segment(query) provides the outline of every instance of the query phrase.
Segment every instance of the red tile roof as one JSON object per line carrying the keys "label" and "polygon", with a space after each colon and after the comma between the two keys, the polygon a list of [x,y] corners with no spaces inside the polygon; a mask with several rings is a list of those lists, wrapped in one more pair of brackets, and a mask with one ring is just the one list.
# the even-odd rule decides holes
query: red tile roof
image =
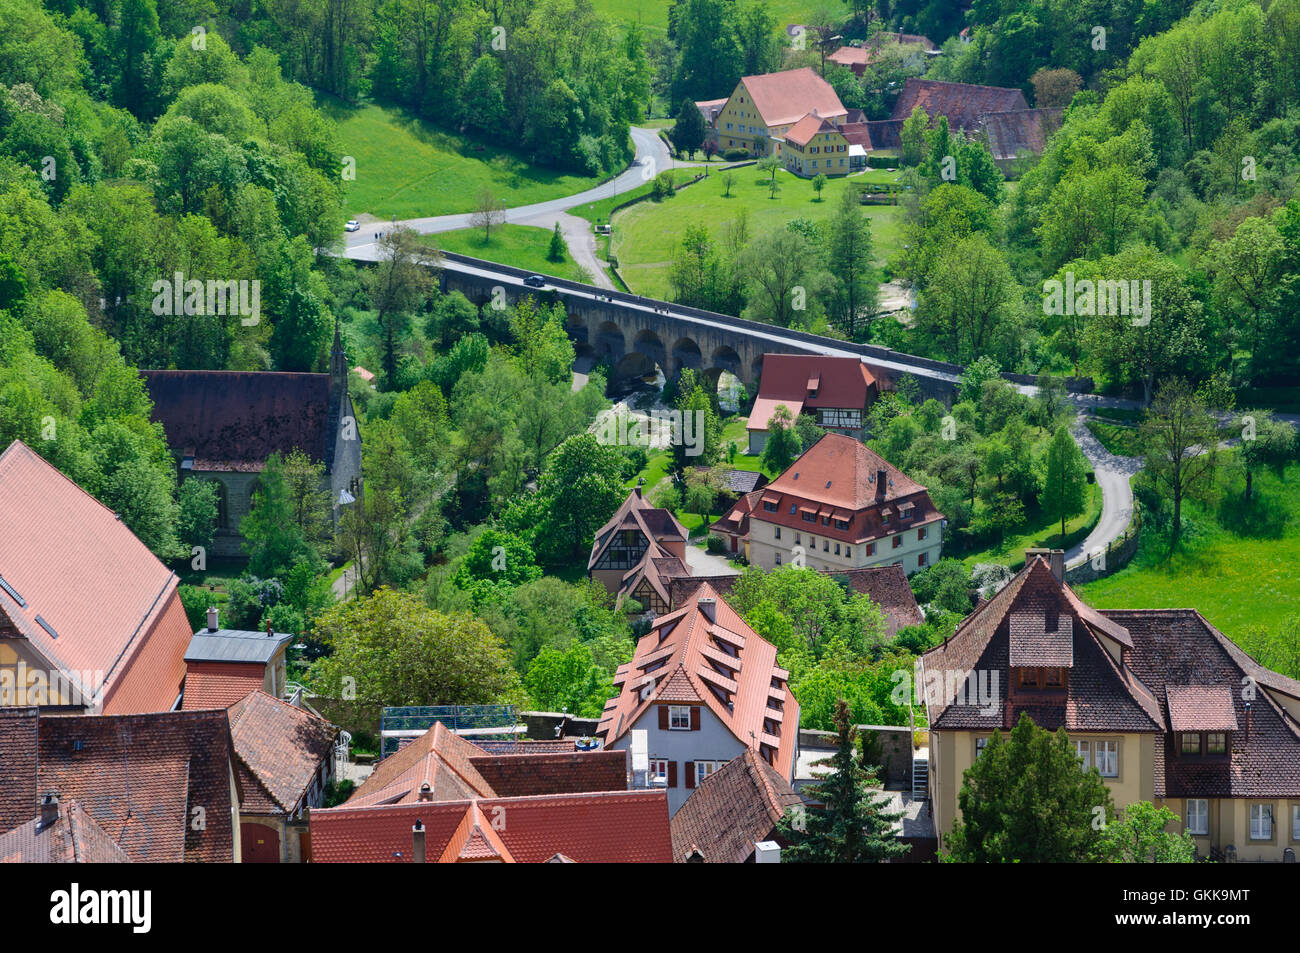
{"label": "red tile roof", "polygon": [[86,672],[91,681],[81,689],[86,705],[100,691],[104,713],[167,711],[178,697],[184,672],[183,654],[191,634],[177,590],[178,580],[112,512],[18,440],[0,455],[0,572],[10,591],[0,586],[0,610],[35,650],[55,668],[79,683]]}
{"label": "red tile roof", "polygon": [[193,453],[196,471],[260,471],[271,452],[286,455],[299,448],[314,460],[330,463],[333,452],[329,374],[203,370],[141,370],[154,404],[152,419],[162,424],[170,447],[176,453]]}
{"label": "red tile roof", "polygon": [[627,752],[620,750],[575,751],[570,743],[570,751],[509,754],[482,754],[471,757],[470,761],[498,797],[514,797],[552,794],[626,790],[628,786]]}
{"label": "red tile roof", "polygon": [[[780,497],[773,512],[760,503],[751,512],[749,518],[798,530],[805,529],[835,540],[857,543],[873,540],[943,519],[924,488],[853,437],[828,432],[762,491],[760,499]],[[883,470],[885,477],[883,494],[878,496],[878,477]],[[801,512],[817,514],[816,523],[803,520]],[[904,520],[898,510],[909,505],[911,515]],[[847,521],[847,529],[835,525],[836,521]],[[832,516],[830,524],[821,522],[823,516]]]}
{"label": "red tile roof", "polygon": [[818,133],[838,133],[838,129],[834,123],[825,118],[809,113],[792,126],[782,137],[786,140],[805,147]]}
{"label": "red tile roof", "polygon": [[844,580],[854,592],[866,595],[881,608],[885,616],[887,630],[891,639],[902,627],[924,623],[924,616],[916,601],[903,567],[898,565],[859,568],[841,572],[828,572],[834,578]]}
{"label": "red tile roof", "polygon": [[372,774],[359,786],[347,803],[349,807],[396,803],[410,803],[418,800],[422,785],[429,784],[428,796],[435,801],[461,801],[477,797],[493,797],[496,793],[471,762],[471,756],[483,753],[470,742],[460,737],[441,723],[437,723],[425,733],[378,763]]}
{"label": "red tile roof", "polygon": [[1180,686],[1167,685],[1166,693],[1170,730],[1176,732],[1228,732],[1238,730],[1238,721],[1235,714],[1231,693],[1228,688],[1196,685]]}
{"label": "red tile roof", "polygon": [[[614,681],[620,691],[603,713],[596,734],[604,737],[607,746],[617,741],[650,709],[665,703],[703,703],[744,747],[757,746],[763,734],[770,690],[774,677],[782,690],[788,688],[776,660],[776,648],[756,633],[708,584],[699,587],[682,608],[656,619],[651,630],[639,640],[632,662],[618,671],[625,677]],[[790,777],[798,730],[799,706],[791,694],[784,708],[781,736],[772,757],[773,766],[785,777]],[[706,648],[719,648],[724,644],[738,648],[740,671],[721,676],[705,653]],[[700,606],[701,600],[714,599],[713,621]],[[672,649],[662,664],[646,660]],[[654,678],[654,688],[650,691],[646,676]],[[719,696],[726,693],[730,706]]]}
{"label": "red tile roof", "polygon": [[755,842],[770,839],[778,823],[788,809],[803,803],[787,781],[749,748],[744,753],[703,780],[671,820],[674,862],[684,862],[691,853],[698,852],[706,863],[743,863],[752,858]]}
{"label": "red tile roof", "polygon": [[204,662],[190,662],[187,666],[182,707],[185,710],[228,708],[253,691],[261,689],[265,681],[265,664],[259,663]]}
{"label": "red tile roof", "polygon": [[1048,137],[1062,126],[1064,109],[1057,107],[984,113],[979,118],[980,125],[987,138],[989,149],[995,160],[1004,161],[1015,160],[1023,151],[1037,155],[1043,153]]}
{"label": "red tile roof", "polygon": [[319,773],[322,763],[331,757],[339,729],[312,713],[258,690],[249,693],[229,708],[230,729],[236,755],[241,763],[271,797],[271,814],[293,814],[302,806]]}
{"label": "red tile roof", "polygon": [[310,818],[314,862],[412,862],[412,825],[419,819],[426,829],[426,858],[448,862],[498,858],[507,862],[545,863],[559,854],[581,863],[672,862],[672,846],[666,792],[623,791],[510,798],[489,798],[448,802],[429,802],[382,806],[315,809]]}
{"label": "red tile roof", "polygon": [[959,128],[969,133],[981,132],[980,117],[988,113],[998,113],[1028,109],[1028,103],[1019,89],[994,87],[920,79],[908,78],[891,114],[894,120],[906,120],[916,106],[920,106],[934,122],[940,116],[946,116],[953,131]]}
{"label": "red tile roof", "polygon": [[[747,424],[748,430],[766,430],[776,404],[784,403],[796,417],[805,408],[867,408],[875,389],[875,378],[860,359],[849,357],[830,357],[815,355],[764,354],[759,394]],[[810,392],[809,383],[815,379],[818,385],[815,392]]]}
{"label": "red tile roof", "polygon": [[815,113],[824,118],[842,117],[848,114],[831,86],[810,67],[760,75],[743,77],[741,81],[765,125],[769,127],[793,123],[809,113]]}
{"label": "red tile roof", "polygon": [[27,823],[5,834],[0,834],[0,863],[129,863],[128,856],[84,809],[76,800],[61,803],[59,816],[51,824],[42,824],[39,814]]}
{"label": "red tile roof", "polygon": [[38,711],[35,707],[17,708],[0,706],[0,833],[25,823],[33,817],[37,803],[37,781]]}
{"label": "red tile roof", "polygon": [[200,711],[141,714],[41,718],[39,726],[38,791],[58,793],[62,800],[77,800],[134,862],[234,862],[232,785],[233,757],[226,711]]}

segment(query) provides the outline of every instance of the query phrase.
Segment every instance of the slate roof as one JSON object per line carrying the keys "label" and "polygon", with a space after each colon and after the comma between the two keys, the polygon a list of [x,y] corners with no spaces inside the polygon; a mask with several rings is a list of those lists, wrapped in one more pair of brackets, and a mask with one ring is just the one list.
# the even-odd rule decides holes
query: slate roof
{"label": "slate roof", "polygon": [[755,842],[768,839],[787,810],[803,802],[789,783],[750,748],[743,753],[703,780],[671,820],[674,862],[684,862],[689,854],[698,850],[705,863],[743,863],[752,859]]}
{"label": "slate roof", "polygon": [[261,690],[249,693],[230,708],[228,713],[233,744],[241,769],[247,772],[269,796],[269,803],[251,804],[247,786],[241,813],[295,814],[309,794],[323,762],[330,758],[339,729],[313,713],[280,700]]}
{"label": "slate roof", "polygon": [[940,116],[946,116],[953,131],[959,128],[969,134],[981,131],[980,117],[986,114],[1023,110],[1028,110],[1028,104],[1020,89],[925,80],[913,77],[906,80],[892,114],[893,120],[906,120],[916,106],[920,106],[934,122]]}
{"label": "slate roof", "polygon": [[[198,711],[127,715],[40,718],[37,758],[39,792],[57,792],[62,800],[77,801],[134,862],[233,862],[232,791],[233,755],[226,711]],[[200,830],[191,821],[200,808],[204,822]]]}
{"label": "slate roof", "polygon": [[76,800],[61,803],[59,816],[51,824],[43,824],[39,815],[26,823],[5,834],[0,834],[0,863],[129,863],[128,856],[84,809]]}
{"label": "slate roof", "polygon": [[310,812],[313,862],[409,863],[412,859],[412,827],[418,818],[425,828],[427,861],[453,862],[491,859],[519,863],[543,863],[559,855],[578,863],[667,863],[672,861],[672,843],[665,791],[612,791],[511,798],[485,798],[361,807],[351,805]]}
{"label": "slate roof", "polygon": [[[613,682],[618,693],[604,709],[596,734],[612,745],[652,708],[663,703],[703,703],[741,744],[747,747],[767,746],[772,752],[772,765],[784,776],[791,776],[798,731],[799,707],[787,686],[788,673],[776,663],[776,647],[760,636],[706,583],[679,609],[656,618],[650,631],[639,640],[632,661],[618,668]],[[764,728],[765,719],[775,718],[779,721],[780,736],[769,735]],[[713,598],[713,620],[699,603]],[[783,710],[775,713],[769,699],[783,699]],[[649,689],[648,677],[654,680],[653,690]]]}
{"label": "slate roof", "polygon": [[744,77],[741,81],[765,125],[769,127],[794,123],[804,116],[814,112],[825,119],[846,115],[846,111],[831,85],[809,67]]}
{"label": "slate roof", "polygon": [[268,663],[294,638],[293,634],[223,629],[213,632],[205,628],[199,630],[193,634],[184,656],[186,663],[194,661]]}
{"label": "slate roof", "polygon": [[183,653],[191,631],[177,592],[179,579],[110,511],[19,440],[0,453],[0,579],[0,609],[7,622],[44,660],[78,684],[87,672],[92,677],[80,688],[83,704],[90,705],[100,692],[104,713],[167,711],[178,697],[184,673]]}
{"label": "slate roof", "polygon": [[162,424],[172,452],[194,455],[194,470],[260,472],[271,453],[286,455],[299,448],[314,461],[332,464],[334,426],[329,374],[200,370],[141,370],[154,405],[152,419]]}

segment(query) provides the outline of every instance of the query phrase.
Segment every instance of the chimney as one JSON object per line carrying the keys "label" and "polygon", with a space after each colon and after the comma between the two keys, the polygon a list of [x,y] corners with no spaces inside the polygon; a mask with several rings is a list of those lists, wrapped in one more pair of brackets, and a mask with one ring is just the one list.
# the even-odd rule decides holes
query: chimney
{"label": "chimney", "polygon": [[707,618],[710,623],[716,623],[716,600],[711,597],[703,597],[698,600],[697,604],[702,614]]}
{"label": "chimney", "polygon": [[642,498],[643,494],[643,490],[642,488],[645,481],[643,477],[639,478],[636,486],[634,492],[637,498]]}
{"label": "chimney", "polygon": [[428,781],[424,781],[420,786],[418,794],[418,800],[422,802],[432,801],[433,797],[431,785]]}
{"label": "chimney", "polygon": [[54,792],[50,792],[44,795],[40,807],[40,829],[46,828],[58,820],[60,813],[60,804],[58,795]]}
{"label": "chimney", "polygon": [[876,499],[879,501],[885,499],[887,488],[887,471],[883,469],[878,469],[876,475]]}
{"label": "chimney", "polygon": [[207,613],[207,630],[210,632],[215,632],[219,630],[218,619],[218,612],[217,607],[213,606],[208,608]]}
{"label": "chimney", "polygon": [[755,863],[760,864],[779,864],[781,855],[781,847],[776,841],[762,841],[755,843]]}
{"label": "chimney", "polygon": [[1245,718],[1245,739],[1249,742],[1252,723],[1252,704],[1249,700],[1244,702]]}
{"label": "chimney", "polygon": [[413,845],[413,863],[426,863],[426,832],[421,820],[417,819],[412,827]]}
{"label": "chimney", "polygon": [[1049,563],[1052,573],[1058,582],[1064,582],[1065,558],[1064,549],[1052,549],[1049,554]]}
{"label": "chimney", "polygon": [[266,624],[266,633],[267,637],[273,637],[272,624],[268,617]]}

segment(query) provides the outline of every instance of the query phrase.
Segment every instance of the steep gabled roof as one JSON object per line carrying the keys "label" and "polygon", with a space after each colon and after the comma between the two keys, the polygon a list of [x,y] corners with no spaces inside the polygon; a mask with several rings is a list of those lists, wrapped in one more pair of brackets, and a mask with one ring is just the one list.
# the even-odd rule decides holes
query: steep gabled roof
{"label": "steep gabled roof", "polygon": [[234,850],[232,785],[233,753],[225,710],[145,714],[42,718],[39,725],[38,790],[57,792],[62,800],[77,800],[133,862],[233,862]]}
{"label": "steep gabled roof", "polygon": [[162,424],[172,451],[193,456],[195,470],[259,472],[272,452],[286,455],[299,448],[314,461],[332,463],[331,379],[328,374],[207,370],[141,370],[154,404],[152,419]]}
{"label": "steep gabled roof", "polygon": [[351,862],[412,862],[412,827],[418,819],[425,829],[427,860],[449,862],[492,860],[522,863],[544,863],[558,856],[580,863],[667,863],[672,861],[672,844],[665,791],[619,791],[510,798],[489,798],[362,807],[347,806],[312,810],[310,820],[314,863]]}
{"label": "steep gabled roof", "polygon": [[741,81],[765,125],[769,127],[793,123],[809,113],[814,113],[826,119],[846,115],[846,111],[831,85],[809,67],[773,73],[743,77]]}
{"label": "steep gabled roof", "polygon": [[959,128],[969,133],[980,131],[980,117],[986,114],[1025,110],[1029,108],[1022,92],[1018,89],[926,80],[913,77],[907,80],[892,113],[893,120],[906,120],[916,106],[920,106],[934,122],[940,116],[946,116],[953,131]]}
{"label": "steep gabled roof", "polygon": [[[997,673],[1000,683],[995,704],[986,707],[969,698],[927,697],[930,725],[939,729],[974,729],[1011,728],[1024,711],[1040,726],[1053,730],[1152,732],[1165,730],[1165,718],[1158,698],[1128,664],[1118,664],[1111,651],[1124,652],[1131,640],[1126,629],[1082,603],[1064,583],[1056,579],[1046,558],[1035,556],[1006,586],[964,620],[950,639],[924,654],[920,660],[926,678],[961,679],[963,673],[974,671]],[[1058,702],[1008,699],[1013,668],[1023,665],[1069,667],[1066,689]]]}
{"label": "steep gabled roof", "polygon": [[621,530],[638,530],[649,542],[674,541],[685,541],[690,535],[670,511],[654,507],[643,496],[639,486],[631,491],[623,503],[611,518],[595,533],[588,565],[590,572]]}
{"label": "steep gabled roof", "polygon": [[[826,433],[791,465],[762,491],[763,496],[785,494],[855,512],[876,506],[878,502],[889,503],[923,492],[925,488],[854,438],[834,433]],[[883,470],[887,483],[882,497],[878,497],[877,476]]]}
{"label": "steep gabled roof", "polygon": [[777,404],[785,403],[796,417],[803,408],[865,408],[876,380],[859,358],[814,355],[764,354],[759,394],[746,427],[751,430],[766,430],[773,410]]}
{"label": "steep gabled roof", "polygon": [[191,632],[177,593],[178,578],[110,511],[19,440],[14,442],[0,456],[0,603],[6,627],[17,631],[37,653],[79,686],[82,704],[90,705],[98,693],[105,712],[168,711],[177,697],[184,674],[183,654]]}
{"label": "steep gabled roof", "polygon": [[838,129],[834,123],[823,117],[809,113],[792,126],[783,136],[785,140],[805,147],[815,135],[822,133],[839,133]]}
{"label": "steep gabled roof", "polygon": [[706,863],[744,863],[753,856],[755,841],[767,839],[787,810],[800,804],[802,800],[786,780],[748,747],[745,752],[703,780],[671,820],[674,862],[684,862],[688,854],[698,851]]}
{"label": "steep gabled roof", "polygon": [[331,756],[338,729],[313,713],[289,704],[257,689],[229,708],[230,728],[236,754],[242,764],[253,774],[272,797],[276,813],[295,812],[309,792],[323,762]]}
{"label": "steep gabled roof", "polygon": [[[605,708],[596,733],[603,736],[608,747],[619,739],[653,706],[670,703],[703,703],[744,747],[770,747],[773,765],[782,776],[790,776],[798,728],[798,704],[788,692],[788,674],[776,662],[776,648],[756,633],[707,583],[699,588],[682,608],[656,619],[651,630],[639,640],[632,662],[620,667],[614,679],[618,693]],[[763,727],[766,718],[778,721],[780,736],[767,733]],[[784,711],[775,711],[768,700],[775,697],[785,700]],[[700,605],[700,600],[713,600],[712,619]],[[780,687],[771,687],[774,679]]]}
{"label": "steep gabled roof", "polygon": [[5,834],[0,834],[0,863],[127,863],[130,859],[94,819],[76,800],[70,800],[60,805],[60,814],[51,824],[43,824],[39,816]]}
{"label": "steep gabled roof", "polygon": [[418,802],[422,785],[429,784],[428,797],[434,801],[454,801],[495,796],[495,792],[470,761],[471,757],[482,751],[438,721],[426,732],[380,762],[347,802],[349,806]]}

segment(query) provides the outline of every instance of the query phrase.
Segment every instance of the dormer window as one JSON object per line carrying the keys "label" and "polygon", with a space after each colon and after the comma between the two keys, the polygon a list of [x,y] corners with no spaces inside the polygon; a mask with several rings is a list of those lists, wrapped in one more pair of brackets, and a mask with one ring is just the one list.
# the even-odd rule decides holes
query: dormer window
{"label": "dormer window", "polygon": [[1207,755],[1221,755],[1225,754],[1227,750],[1226,733],[1222,732],[1206,733],[1205,740],[1205,750]]}

